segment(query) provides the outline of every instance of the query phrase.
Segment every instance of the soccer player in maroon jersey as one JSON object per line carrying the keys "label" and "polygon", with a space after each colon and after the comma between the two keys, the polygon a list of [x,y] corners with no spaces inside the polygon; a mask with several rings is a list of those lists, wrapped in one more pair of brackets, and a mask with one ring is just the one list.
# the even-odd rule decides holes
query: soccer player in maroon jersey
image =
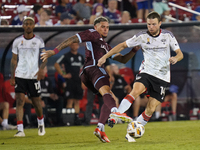
{"label": "soccer player in maroon jersey", "polygon": [[[99,119],[99,121],[97,127],[94,132],[95,135],[103,142],[110,142],[110,141],[106,135],[105,132],[104,126],[111,112],[116,112],[118,111],[114,100],[112,91],[110,89],[109,76],[107,72],[105,71],[104,64],[102,67],[98,67],[97,64],[99,59],[110,50],[111,50],[111,48],[104,40],[107,36],[109,29],[109,25],[108,20],[104,17],[99,17],[94,20],[94,29],[90,29],[82,32],[80,32],[73,36],[69,38],[60,44],[53,50],[49,50],[45,52],[41,55],[41,60],[42,58],[44,62],[48,57],[50,57],[56,54],[63,49],[67,47],[73,43],[79,43],[86,42],[85,51],[85,62],[83,67],[83,71],[81,73],[81,81],[91,90],[96,94],[99,93],[102,95],[104,103],[101,109],[101,113]],[[113,56],[113,59],[119,61],[123,63],[125,63],[131,58],[134,56],[135,52],[134,50],[130,51],[130,52],[123,56],[121,54],[117,54]],[[127,122],[131,120],[133,120],[132,119],[124,114],[118,114],[122,116],[123,116],[123,120]]]}

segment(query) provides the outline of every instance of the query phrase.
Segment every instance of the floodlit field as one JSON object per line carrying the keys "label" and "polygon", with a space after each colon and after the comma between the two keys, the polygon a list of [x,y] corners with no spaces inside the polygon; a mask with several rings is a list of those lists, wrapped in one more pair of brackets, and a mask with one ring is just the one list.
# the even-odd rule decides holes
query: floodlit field
{"label": "floodlit field", "polygon": [[26,129],[25,131],[26,137],[22,138],[14,138],[13,135],[18,131],[0,131],[0,150],[71,150],[69,149],[78,150],[128,150],[132,149],[137,150],[200,150],[200,121],[179,121],[175,122],[149,122],[145,127],[145,133],[143,137],[139,139],[136,139],[137,143],[130,143],[126,141],[125,137],[127,124],[119,124],[112,128],[106,126],[106,133],[112,143],[102,143],[92,134],[96,126],[92,125],[87,127],[83,126],[64,127],[52,128],[46,128],[46,135],[40,138],[37,134],[37,129]]}

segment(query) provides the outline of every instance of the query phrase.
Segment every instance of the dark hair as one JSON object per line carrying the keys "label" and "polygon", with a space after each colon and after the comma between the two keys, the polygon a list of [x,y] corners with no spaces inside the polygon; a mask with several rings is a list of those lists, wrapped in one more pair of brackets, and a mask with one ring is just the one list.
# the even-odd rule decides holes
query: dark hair
{"label": "dark hair", "polygon": [[34,6],[33,8],[35,15],[38,11],[39,10],[43,7],[42,6],[41,4],[34,4]]}
{"label": "dark hair", "polygon": [[157,12],[153,11],[149,13],[147,17],[147,19],[153,19],[157,18],[159,23],[161,21],[161,17]]}
{"label": "dark hair", "polygon": [[99,17],[94,20],[94,26],[99,23],[102,22],[109,22],[108,19],[102,16]]}

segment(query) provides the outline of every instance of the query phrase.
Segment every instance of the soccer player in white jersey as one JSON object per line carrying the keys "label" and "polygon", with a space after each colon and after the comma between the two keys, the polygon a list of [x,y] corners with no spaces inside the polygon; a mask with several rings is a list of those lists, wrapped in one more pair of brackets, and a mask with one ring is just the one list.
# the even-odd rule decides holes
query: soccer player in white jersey
{"label": "soccer player in white jersey", "polygon": [[41,63],[40,68],[38,67],[39,65],[39,57],[40,53],[44,48],[44,44],[43,40],[39,37],[35,35],[34,36],[33,30],[35,26],[35,22],[33,18],[29,17],[28,17],[24,19],[23,23],[24,35],[20,36],[14,40],[12,48],[11,71],[11,79],[10,81],[11,85],[15,86],[16,100],[16,108],[17,126],[18,132],[13,136],[18,137],[24,137],[25,135],[23,127],[23,108],[25,100],[25,94],[29,94],[28,95],[31,99],[36,111],[38,123],[38,135],[42,137],[45,133],[43,113],[42,107],[40,101],[40,82],[39,80],[41,79],[42,71],[46,65],[47,61]]}
{"label": "soccer player in white jersey", "polygon": [[[144,31],[140,32],[124,42],[119,44],[106,54],[98,60],[98,66],[101,66],[106,60],[106,58],[110,57],[128,47],[141,46],[144,57],[144,64],[143,68],[137,76],[132,90],[122,101],[118,109],[119,112],[122,113],[129,109],[129,108],[136,98],[141,94],[147,91],[150,96],[145,111],[136,119],[144,125],[148,122],[156,108],[164,99],[165,93],[165,89],[170,81],[170,64],[174,64],[183,59],[183,55],[180,49],[176,39],[171,32],[166,30],[160,29],[161,24],[161,20],[160,15],[156,12],[150,12],[147,17],[147,25],[148,31]],[[121,117],[114,113],[111,112],[109,121],[113,124],[115,124],[116,120]],[[170,56],[170,47],[176,54],[176,56]],[[138,52],[135,49],[134,53]]]}

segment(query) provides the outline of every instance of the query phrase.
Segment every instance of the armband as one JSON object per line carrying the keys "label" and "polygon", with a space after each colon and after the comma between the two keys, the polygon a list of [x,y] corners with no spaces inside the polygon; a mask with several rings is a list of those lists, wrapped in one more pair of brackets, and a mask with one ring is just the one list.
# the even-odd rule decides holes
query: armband
{"label": "armband", "polygon": [[55,54],[59,53],[59,51],[56,47],[53,51],[55,52]]}

